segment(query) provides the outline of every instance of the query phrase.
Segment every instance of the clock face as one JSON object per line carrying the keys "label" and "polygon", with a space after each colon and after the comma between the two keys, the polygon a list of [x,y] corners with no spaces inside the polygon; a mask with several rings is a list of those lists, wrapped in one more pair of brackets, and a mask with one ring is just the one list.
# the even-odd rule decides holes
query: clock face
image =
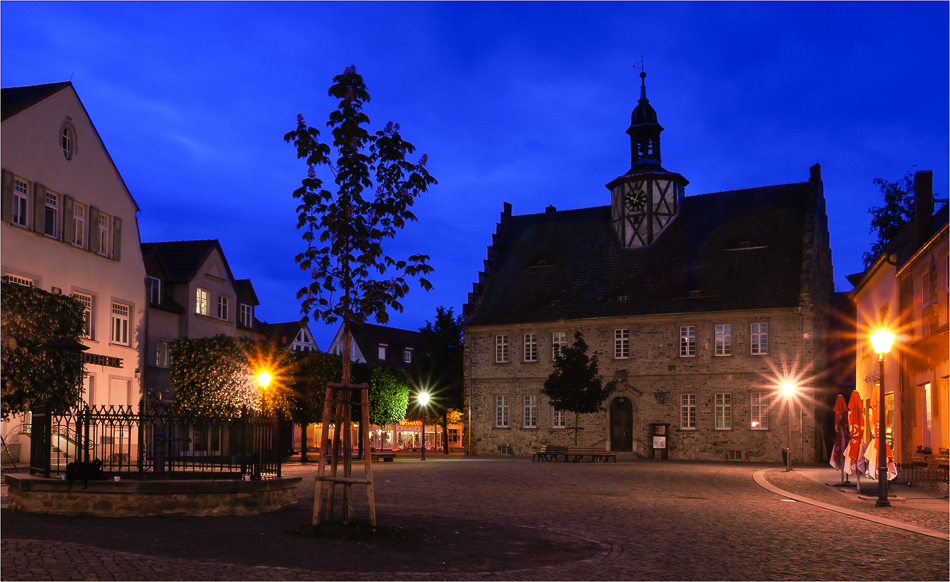
{"label": "clock face", "polygon": [[632,190],[627,192],[624,199],[624,203],[628,211],[633,212],[639,212],[643,210],[646,205],[647,199],[646,193],[637,187]]}

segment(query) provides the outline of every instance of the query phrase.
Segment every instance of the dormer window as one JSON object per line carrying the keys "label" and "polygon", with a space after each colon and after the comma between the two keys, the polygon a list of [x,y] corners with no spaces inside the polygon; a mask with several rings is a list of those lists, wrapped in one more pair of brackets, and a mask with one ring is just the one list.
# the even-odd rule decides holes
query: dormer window
{"label": "dormer window", "polygon": [[386,344],[379,344],[378,349],[378,360],[381,361],[385,361],[386,359],[386,352],[388,345]]}
{"label": "dormer window", "polygon": [[690,290],[687,297],[694,298],[700,297],[700,290]]}
{"label": "dormer window", "polygon": [[161,280],[155,277],[147,276],[146,278],[147,290],[149,299],[149,303],[157,305],[161,304]]}
{"label": "dormer window", "polygon": [[240,304],[240,324],[247,328],[251,328],[253,321],[253,306],[246,304]]}

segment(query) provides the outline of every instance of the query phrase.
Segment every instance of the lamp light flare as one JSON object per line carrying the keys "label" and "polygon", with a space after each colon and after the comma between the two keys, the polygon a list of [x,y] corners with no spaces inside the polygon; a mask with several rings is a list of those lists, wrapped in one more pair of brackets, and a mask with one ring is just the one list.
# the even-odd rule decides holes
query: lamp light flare
{"label": "lamp light flare", "polygon": [[791,383],[787,383],[783,385],[783,390],[786,396],[788,397],[792,396],[795,390],[795,386]]}
{"label": "lamp light flare", "polygon": [[886,330],[880,330],[871,335],[871,340],[875,354],[885,354],[889,353],[896,335]]}
{"label": "lamp light flare", "polygon": [[418,401],[422,406],[426,406],[430,398],[428,392],[422,391],[424,392],[420,392],[417,398]]}
{"label": "lamp light flare", "polygon": [[258,379],[259,383],[262,388],[267,388],[272,378],[268,372],[264,371],[258,375]]}

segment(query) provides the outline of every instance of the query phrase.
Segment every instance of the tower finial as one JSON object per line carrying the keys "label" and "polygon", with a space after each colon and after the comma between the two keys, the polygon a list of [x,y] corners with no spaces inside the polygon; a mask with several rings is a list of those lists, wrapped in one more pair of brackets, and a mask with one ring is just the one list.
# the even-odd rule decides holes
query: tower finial
{"label": "tower finial", "polygon": [[648,103],[648,100],[646,96],[645,77],[646,79],[645,66],[645,62],[641,54],[641,61],[635,63],[632,67],[636,69],[639,68],[641,71],[639,75],[641,79],[641,93],[639,103]]}

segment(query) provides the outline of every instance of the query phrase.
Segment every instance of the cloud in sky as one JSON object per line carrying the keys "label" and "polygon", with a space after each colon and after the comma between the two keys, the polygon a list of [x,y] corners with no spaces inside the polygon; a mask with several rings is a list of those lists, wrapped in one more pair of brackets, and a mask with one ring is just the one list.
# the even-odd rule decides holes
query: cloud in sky
{"label": "cloud in sky", "polygon": [[[404,136],[430,157],[429,169],[440,182],[415,206],[418,219],[396,240],[391,254],[429,253],[436,268],[432,293],[412,288],[403,314],[393,314],[390,324],[414,330],[433,317],[438,304],[460,309],[481,265],[503,202],[512,202],[515,214],[541,212],[548,203],[564,209],[608,204],[607,182],[629,169],[629,140],[625,134],[641,81],[631,65],[645,58],[649,98],[663,124],[663,166],[690,179],[687,195],[808,180],[808,167],[821,162],[829,215],[837,289],[851,289],[844,277],[861,269],[860,255],[871,246],[867,209],[881,200],[873,178],[898,179],[913,167],[934,170],[935,192],[948,193],[948,4],[902,2],[732,3],[5,3],[0,4],[0,81],[4,87],[72,80],[139,206],[143,241],[219,238],[236,277],[251,277],[262,301],[258,315],[271,322],[299,318],[296,290],[308,282],[292,258],[302,250],[292,195],[306,169],[283,139],[299,112],[319,128],[336,104],[326,96],[332,77],[351,64],[365,77],[373,100],[366,107],[374,131],[390,120],[401,123]],[[335,327],[313,326],[321,347],[326,348]]]}

